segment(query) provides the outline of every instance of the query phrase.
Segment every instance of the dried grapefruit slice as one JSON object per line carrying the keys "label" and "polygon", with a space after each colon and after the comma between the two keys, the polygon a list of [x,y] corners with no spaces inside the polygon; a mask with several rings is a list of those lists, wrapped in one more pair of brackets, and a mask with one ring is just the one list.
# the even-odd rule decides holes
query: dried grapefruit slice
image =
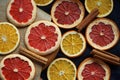
{"label": "dried grapefruit slice", "polygon": [[86,48],[86,41],[83,35],[82,34],[72,30],[73,31],[69,31],[65,33],[64,33],[62,37],[60,46],[62,51],[65,55],[69,57],[73,57],[73,58],[78,56],[82,55],[82,54]]}
{"label": "dried grapefruit slice", "polygon": [[24,56],[17,54],[11,54],[3,58],[0,64],[0,73],[3,80],[33,80],[35,73],[35,69],[34,65],[31,60]]}
{"label": "dried grapefruit slice", "polygon": [[20,35],[18,30],[15,26],[10,23],[6,22],[0,22],[0,54],[6,54],[10,53],[16,49],[19,44],[20,40]]}
{"label": "dried grapefruit slice", "polygon": [[89,24],[86,30],[86,37],[89,44],[93,47],[100,50],[107,50],[111,48],[118,42],[119,38],[119,30],[116,24],[112,20],[105,18],[99,18],[93,21],[93,22]]}
{"label": "dried grapefruit slice", "polygon": [[32,0],[11,0],[8,5],[7,10],[7,16],[10,22],[12,22],[14,25],[19,26],[26,26],[30,24],[35,20],[36,16],[36,10],[37,12],[36,8],[37,9],[35,2]]}
{"label": "dried grapefruit slice", "polygon": [[111,73],[110,69],[108,65],[102,61],[98,59],[92,58],[88,58],[86,59],[80,64],[78,68],[78,72],[77,76],[78,80],[109,80],[110,78]]}
{"label": "dried grapefruit slice", "polygon": [[54,23],[56,23],[59,27],[69,29],[67,28],[72,28],[78,25],[82,20],[84,16],[84,7],[80,1],[78,0],[57,0],[52,7],[51,12],[52,19]]}
{"label": "dried grapefruit slice", "polygon": [[85,6],[86,10],[90,13],[94,8],[97,8],[99,11],[99,13],[98,17],[103,17],[107,16],[112,12],[113,8],[113,0],[85,0]]}
{"label": "dried grapefruit slice", "polygon": [[32,51],[41,55],[46,55],[51,53],[57,49],[58,49],[61,39],[61,32],[59,28],[53,23],[48,21],[42,20],[37,22],[36,22],[29,26],[26,32],[25,37],[25,42],[29,50],[30,49]]}
{"label": "dried grapefruit slice", "polygon": [[53,2],[53,0],[34,0],[37,5],[40,6],[46,6]]}
{"label": "dried grapefruit slice", "polygon": [[70,60],[66,58],[59,58],[57,59],[56,59],[52,62],[48,68],[47,73],[48,80],[76,80],[76,67],[74,63]]}

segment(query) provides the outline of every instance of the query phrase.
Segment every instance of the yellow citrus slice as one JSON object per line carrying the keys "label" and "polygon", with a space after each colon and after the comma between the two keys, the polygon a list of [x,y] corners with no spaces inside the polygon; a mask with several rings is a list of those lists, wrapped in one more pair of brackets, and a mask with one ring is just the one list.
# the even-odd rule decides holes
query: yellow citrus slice
{"label": "yellow citrus slice", "polygon": [[99,12],[98,18],[99,17],[103,17],[107,16],[112,12],[113,8],[113,0],[85,0],[85,7],[86,9],[90,14],[91,10],[95,9],[93,8],[98,8]]}
{"label": "yellow citrus slice", "polygon": [[37,5],[40,6],[46,6],[53,2],[53,0],[34,0]]}
{"label": "yellow citrus slice", "polygon": [[65,58],[59,58],[55,60],[50,64],[49,68],[48,66],[47,74],[48,80],[76,80],[76,67],[74,63],[70,60]]}
{"label": "yellow citrus slice", "polygon": [[19,43],[20,39],[20,37],[18,29],[13,25],[7,22],[0,22],[0,54],[6,54],[10,53],[16,49]]}
{"label": "yellow citrus slice", "polygon": [[62,52],[67,56],[70,57],[76,57],[81,55],[84,51],[86,47],[86,41],[83,35],[82,34],[72,30],[73,31],[69,31],[64,34],[63,34],[61,42],[61,46],[60,44]]}

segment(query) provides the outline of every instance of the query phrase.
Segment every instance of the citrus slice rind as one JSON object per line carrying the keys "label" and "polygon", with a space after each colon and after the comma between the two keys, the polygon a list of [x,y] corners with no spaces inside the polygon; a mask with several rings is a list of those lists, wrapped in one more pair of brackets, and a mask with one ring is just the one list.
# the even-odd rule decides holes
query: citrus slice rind
{"label": "citrus slice rind", "polygon": [[105,18],[99,18],[95,20],[89,24],[86,30],[86,38],[88,43],[93,47],[100,50],[107,50],[111,48],[118,42],[119,38],[119,30],[116,24],[116,23],[109,19]]}
{"label": "citrus slice rind", "polygon": [[51,14],[53,22],[59,26],[59,27],[63,28],[68,29],[72,28],[76,26],[81,22],[84,17],[84,13],[85,13],[83,4],[78,0],[57,0],[53,5],[51,10]]}
{"label": "citrus slice rind", "polygon": [[54,1],[52,0],[34,0],[37,6],[46,6],[52,3]]}
{"label": "citrus slice rind", "polygon": [[106,17],[107,16],[112,12],[113,8],[113,0],[95,0],[97,1],[93,0],[95,1],[91,0],[85,0],[85,6],[86,10],[90,13],[94,8],[97,8],[99,11],[98,17]]}
{"label": "citrus slice rind", "polygon": [[28,49],[40,55],[46,55],[51,53],[58,49],[60,44],[61,38],[61,32],[59,28],[53,23],[49,21],[41,20],[42,21],[38,21],[30,25],[27,30],[25,36],[25,43]]}
{"label": "citrus slice rind", "polygon": [[13,24],[6,22],[0,22],[0,54],[4,54],[2,55],[7,54],[8,54],[12,52],[18,47],[20,40],[20,35],[18,30]]}
{"label": "citrus slice rind", "polygon": [[77,31],[71,30],[73,31],[69,31],[65,33],[64,33],[62,37],[60,46],[62,51],[65,55],[69,57],[74,57],[72,58],[77,57],[81,55],[82,55],[82,54],[86,48],[86,41],[84,37],[81,33],[75,32]]}
{"label": "citrus slice rind", "polygon": [[66,58],[57,58],[59,59],[55,59],[49,66],[47,72],[47,76],[48,80],[76,80],[76,67],[74,63],[70,60]]}
{"label": "citrus slice rind", "polygon": [[19,54],[12,54],[8,55],[2,59],[1,63],[0,64],[0,73],[2,80],[20,80],[18,79],[23,80],[33,80],[35,73],[35,67],[31,60],[26,57]]}
{"label": "citrus slice rind", "polygon": [[8,5],[7,8],[7,17],[9,21],[18,27],[26,26],[29,25],[35,20],[37,12],[37,8],[35,2],[32,0],[21,0],[23,1],[19,0],[11,0]]}
{"label": "citrus slice rind", "polygon": [[107,64],[100,60],[95,58],[86,58],[85,60],[81,62],[78,68],[77,76],[78,80],[90,79],[94,79],[101,80],[99,79],[105,80],[109,80],[110,78],[111,73],[110,68]]}

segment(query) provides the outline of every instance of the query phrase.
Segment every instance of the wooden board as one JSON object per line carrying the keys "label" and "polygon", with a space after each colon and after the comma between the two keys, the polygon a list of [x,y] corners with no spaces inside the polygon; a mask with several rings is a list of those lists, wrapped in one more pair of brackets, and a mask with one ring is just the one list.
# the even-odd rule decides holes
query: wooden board
{"label": "wooden board", "polygon": [[[46,65],[41,65],[41,64],[37,62],[32,60],[34,63],[36,68],[36,72],[35,79],[33,80],[39,80],[41,73],[41,71],[47,67],[53,60],[56,56],[59,50],[58,48],[56,51],[49,55],[43,56],[45,57],[49,60],[48,61]],[[1,0],[0,3],[0,22],[6,22],[7,21],[8,22],[6,15],[6,11],[7,5],[10,0]],[[35,21],[42,20],[46,20],[51,21],[51,16],[42,10],[38,8],[37,9],[37,16]],[[23,27],[25,28],[18,28],[18,29],[20,33],[20,39],[21,37],[20,41],[21,40],[19,45],[17,49],[13,52],[10,54],[15,54],[13,53],[17,54],[15,53],[19,54],[19,47],[22,46],[26,48],[24,44],[24,34],[27,28],[28,27]],[[0,55],[0,62],[2,59],[3,58],[8,55]]]}

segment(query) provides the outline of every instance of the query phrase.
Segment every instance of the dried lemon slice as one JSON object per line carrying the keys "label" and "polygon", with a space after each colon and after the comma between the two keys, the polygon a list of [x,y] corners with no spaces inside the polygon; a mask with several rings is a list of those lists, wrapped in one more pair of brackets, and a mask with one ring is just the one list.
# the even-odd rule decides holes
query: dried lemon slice
{"label": "dried lemon slice", "polygon": [[49,68],[48,66],[47,74],[48,80],[76,80],[76,67],[74,63],[68,59],[64,58],[59,58],[55,60],[50,64]]}
{"label": "dried lemon slice", "polygon": [[0,54],[6,54],[10,53],[16,49],[19,44],[20,40],[20,35],[18,29],[13,25],[7,22],[1,22],[0,25]]}

